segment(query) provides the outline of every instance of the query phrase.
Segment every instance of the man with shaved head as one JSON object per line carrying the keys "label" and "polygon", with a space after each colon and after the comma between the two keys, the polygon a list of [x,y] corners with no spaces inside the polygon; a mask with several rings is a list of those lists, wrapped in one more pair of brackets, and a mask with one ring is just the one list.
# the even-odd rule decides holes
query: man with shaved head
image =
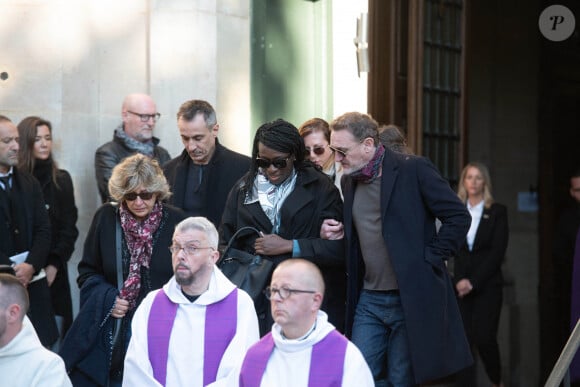
{"label": "man with shaved head", "polygon": [[124,158],[136,153],[140,153],[158,160],[160,165],[170,160],[169,151],[158,145],[160,140],[152,135],[157,121],[160,117],[154,100],[147,94],[134,93],[126,96],[122,105],[122,122],[115,130],[113,140],[104,144],[95,151],[95,171],[99,193],[103,202],[109,201],[108,182],[111,176],[113,168]]}
{"label": "man with shaved head", "polygon": [[324,282],[320,271],[316,265],[304,259],[294,258],[283,261],[278,265],[273,274],[271,284],[265,291],[266,297],[270,299],[272,315],[275,322],[270,333],[249,349],[241,366],[228,379],[228,386],[269,386],[286,387],[315,386],[319,387],[332,386],[374,386],[373,378],[369,368],[358,348],[344,337],[328,321],[326,313],[320,310],[325,288]]}
{"label": "man with shaved head", "polygon": [[16,277],[10,274],[0,273],[0,374],[6,385],[36,387],[40,386],[69,387],[71,383],[66,373],[63,360],[57,355],[43,347],[30,321],[26,316],[29,305],[28,292]]}

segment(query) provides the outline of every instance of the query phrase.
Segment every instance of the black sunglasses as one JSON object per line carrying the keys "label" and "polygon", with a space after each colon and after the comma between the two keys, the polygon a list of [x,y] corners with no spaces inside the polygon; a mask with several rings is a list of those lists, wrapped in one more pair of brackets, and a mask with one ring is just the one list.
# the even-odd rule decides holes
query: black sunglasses
{"label": "black sunglasses", "polygon": [[141,198],[143,200],[150,200],[153,196],[156,193],[150,192],[144,192],[138,193],[134,192],[131,192],[124,195],[124,199],[129,201],[133,201],[137,199],[137,197]]}
{"label": "black sunglasses", "polygon": [[148,114],[144,114],[138,113],[131,111],[127,110],[127,112],[134,115],[139,117],[142,123],[143,122],[147,122],[151,119],[153,119],[154,122],[157,122],[159,119],[161,115],[160,113]]}
{"label": "black sunglasses", "polygon": [[312,148],[306,147],[306,150],[309,155],[312,152],[317,155],[322,155],[325,151],[326,146],[316,146]]}
{"label": "black sunglasses", "polygon": [[286,168],[287,164],[287,161],[291,158],[289,157],[282,159],[269,160],[258,157],[257,157],[256,160],[258,167],[265,169],[269,168],[271,164],[272,165],[277,169],[281,169]]}

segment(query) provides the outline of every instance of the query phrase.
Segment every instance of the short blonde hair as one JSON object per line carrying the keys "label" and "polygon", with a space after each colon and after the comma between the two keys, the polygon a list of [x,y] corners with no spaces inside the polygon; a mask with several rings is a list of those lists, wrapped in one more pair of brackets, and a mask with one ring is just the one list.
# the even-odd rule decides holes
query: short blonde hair
{"label": "short blonde hair", "polygon": [[114,167],[111,178],[108,183],[109,194],[116,202],[121,202],[127,193],[134,192],[140,187],[145,188],[148,192],[152,192],[158,194],[158,200],[165,200],[171,196],[169,186],[158,161],[142,154],[136,154],[123,159],[119,164]]}

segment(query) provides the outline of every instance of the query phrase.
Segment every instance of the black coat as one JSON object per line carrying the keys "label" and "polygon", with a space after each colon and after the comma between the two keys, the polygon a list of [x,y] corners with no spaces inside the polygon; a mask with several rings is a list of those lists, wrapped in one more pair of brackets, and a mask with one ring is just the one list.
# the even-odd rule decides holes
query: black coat
{"label": "black coat", "polygon": [[[203,211],[199,214],[187,214],[195,216],[203,216],[210,220],[217,227],[219,226],[226,201],[230,190],[234,185],[238,179],[248,171],[250,167],[250,158],[241,154],[235,152],[221,145],[216,138],[216,144],[215,151],[207,167],[206,174],[208,179],[206,184],[201,188],[206,190],[206,194],[200,195],[206,198],[206,203],[202,203]],[[163,166],[164,173],[170,186],[173,195],[167,202],[179,208],[184,208],[184,199],[186,195],[188,168],[192,162],[190,157],[185,149],[180,156],[171,160]]]}
{"label": "black coat", "polygon": [[[455,255],[469,228],[471,219],[469,213],[445,180],[440,175],[434,165],[423,157],[399,154],[386,149],[382,165],[381,190],[381,209],[382,233],[397,280],[407,329],[413,370],[416,382],[421,383],[451,374],[470,365],[472,359],[456,300],[454,288],[444,262]],[[348,272],[347,329],[351,326],[364,276],[364,264],[360,251],[358,236],[353,221],[353,205],[356,183],[349,176],[343,176],[342,185],[345,205],[344,210],[344,225],[348,248]],[[443,223],[438,233],[435,227],[435,217]]]}
{"label": "black coat", "polygon": [[[83,295],[83,291],[88,285],[91,301],[85,304],[87,300],[81,298],[82,318],[73,322],[70,332],[72,337],[65,338],[66,346],[60,353],[68,359],[67,367],[72,367],[79,363],[86,364],[87,360],[76,354],[67,353],[66,351],[86,346],[76,341],[85,339],[78,332],[84,332],[88,329],[77,325],[86,323],[95,324],[106,321],[115,300],[111,295],[118,295],[116,253],[116,223],[118,216],[117,208],[108,202],[100,207],[95,214],[85,241],[82,258],[78,266],[79,276],[77,281]],[[161,288],[173,275],[172,258],[169,250],[175,226],[186,217],[181,210],[169,205],[164,205],[162,219],[158,229],[153,236],[153,246],[149,269],[141,268],[141,287],[137,302],[137,307],[149,291]],[[129,327],[135,310],[133,308],[123,319],[119,341],[123,345],[119,350],[120,363],[118,371],[122,370],[122,364],[129,338]],[[122,253],[123,281],[127,278],[129,271],[130,254],[123,234],[122,237]],[[111,356],[110,350],[100,350],[96,352],[90,352],[87,356],[97,356],[90,363],[99,362],[109,365],[111,360],[102,356]],[[99,333],[98,338],[111,333]],[[93,298],[100,300],[96,305]],[[113,329],[109,324],[107,330]],[[104,370],[106,376],[109,370]]]}
{"label": "black coat", "polygon": [[52,304],[55,314],[64,317],[63,335],[72,322],[72,304],[70,286],[68,276],[68,262],[74,250],[76,240],[79,234],[76,224],[78,217],[77,208],[75,204],[74,192],[72,180],[68,172],[61,169],[57,171],[56,177],[57,185],[52,178],[52,163],[37,160],[34,171],[34,175],[41,184],[45,205],[48,211],[51,227],[51,247],[48,257],[47,265],[53,265],[59,270],[51,287]]}
{"label": "black coat", "polygon": [[[9,257],[17,253],[29,251],[26,261],[34,267],[36,274],[46,266],[51,244],[51,236],[49,218],[45,205],[40,185],[33,175],[20,171],[14,166],[11,192],[12,210],[13,214],[10,214],[10,207],[4,192],[0,193],[0,235],[7,236],[12,232],[15,238],[20,238],[23,248],[9,250],[8,238],[0,238],[0,264],[11,264]],[[50,292],[45,277],[30,284],[28,289],[30,301],[29,317],[43,345],[47,346],[53,344],[58,337],[58,333],[50,300]]]}
{"label": "black coat", "polygon": [[[298,240],[301,252],[300,257],[311,261],[320,267],[326,283],[326,293],[323,308],[329,315],[329,319],[338,329],[343,330],[345,294],[346,290],[344,244],[342,240],[325,240],[320,238],[320,229],[324,219],[332,218],[342,222],[342,201],[338,190],[327,176],[312,167],[299,170],[294,190],[288,196],[280,209],[281,218],[278,236],[288,240]],[[245,195],[239,187],[244,177],[231,190],[224,212],[220,229],[220,245],[225,246],[239,227],[252,226],[267,234],[271,232],[273,226],[259,203],[244,204]],[[254,254],[254,244],[257,234],[241,235],[234,247]],[[291,257],[291,253],[269,257],[276,265],[282,261]]]}
{"label": "black coat", "polygon": [[465,240],[455,259],[454,266],[454,281],[457,282],[462,279],[469,279],[473,287],[472,292],[477,292],[487,287],[503,287],[503,280],[501,270],[501,266],[505,257],[508,241],[508,225],[507,210],[505,206],[497,203],[493,203],[490,208],[484,208],[480,222],[476,232],[472,251],[469,251],[466,240]]}

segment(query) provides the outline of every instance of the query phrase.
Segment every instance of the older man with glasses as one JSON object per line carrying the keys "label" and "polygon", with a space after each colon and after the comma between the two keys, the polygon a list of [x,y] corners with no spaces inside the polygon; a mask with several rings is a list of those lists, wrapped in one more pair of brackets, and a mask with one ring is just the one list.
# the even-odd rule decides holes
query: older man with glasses
{"label": "older man with glasses", "polygon": [[161,115],[157,111],[155,102],[149,95],[134,93],[126,96],[122,105],[122,123],[115,129],[113,139],[97,149],[95,155],[95,171],[98,189],[103,203],[109,200],[107,185],[112,173],[113,168],[124,158],[133,154],[138,153],[157,159],[161,166],[171,159],[168,151],[159,145],[159,139],[153,136],[155,126]]}

